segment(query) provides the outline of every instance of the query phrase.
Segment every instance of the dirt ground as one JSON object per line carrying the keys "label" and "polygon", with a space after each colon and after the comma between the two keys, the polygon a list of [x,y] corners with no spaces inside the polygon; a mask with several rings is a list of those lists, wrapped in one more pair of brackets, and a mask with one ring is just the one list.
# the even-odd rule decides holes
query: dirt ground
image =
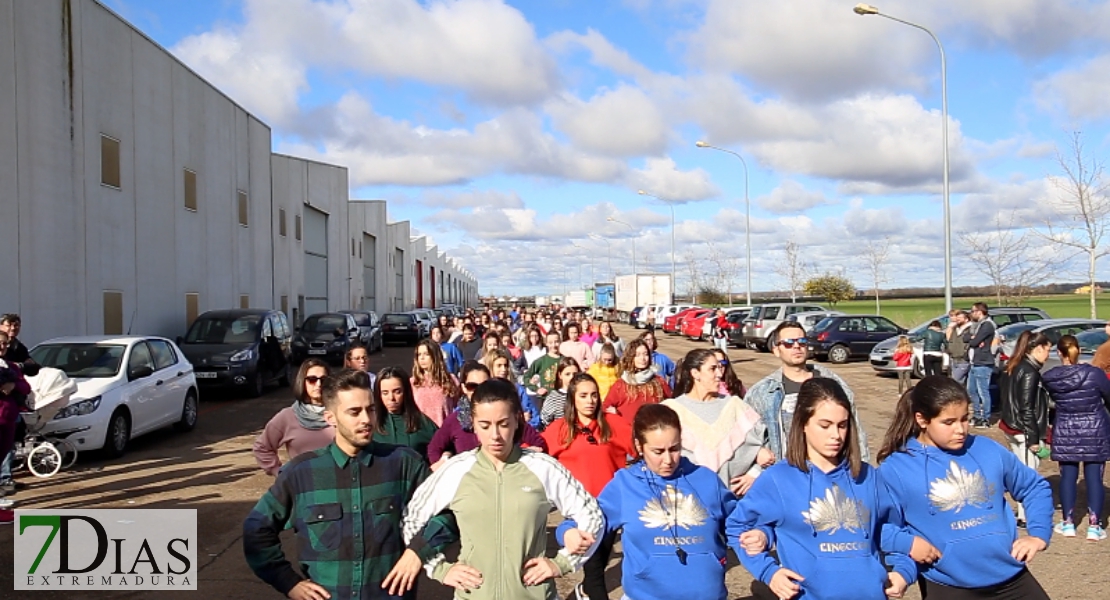
{"label": "dirt ground", "polygon": [[[241,522],[271,480],[256,467],[249,447],[269,417],[292,401],[288,389],[280,389],[254,400],[202,395],[198,428],[189,434],[159,432],[135,441],[132,449],[123,458],[109,461],[93,455],[83,457],[74,468],[45,481],[24,475],[20,480],[30,485],[15,496],[22,508],[196,508],[198,512],[201,546],[197,552],[201,565],[198,592],[91,592],[72,594],[44,592],[16,594],[13,590],[13,528],[0,527],[0,598],[132,599],[205,596],[216,599],[279,598],[278,594],[254,577],[242,558]],[[1108,597],[1110,584],[1110,542],[1092,543],[1084,540],[1055,538],[1052,545],[1031,564],[1032,571],[1054,600],[1094,600]],[[852,387],[874,454],[892,414],[897,388],[897,379],[877,376],[865,361],[833,367]],[[773,356],[735,348],[729,352],[739,375],[749,385],[777,368]],[[749,598],[750,575],[733,560],[727,578],[731,598]],[[391,348],[372,357],[374,367],[411,366],[411,348]],[[709,344],[661,334],[662,349],[673,358]],[[451,598],[450,590],[422,577],[419,597],[423,600],[445,600]],[[619,545],[608,573],[613,598],[620,598]],[[580,576],[573,575],[558,581],[562,598],[570,594]],[[1058,478],[1055,463],[1044,461],[1041,471],[1056,487]],[[636,335],[630,328],[618,326],[619,335]],[[987,434],[1001,442],[996,429]],[[919,598],[915,588],[906,598]],[[293,556],[292,546],[287,544],[288,555]],[[1085,491],[1080,489],[1081,506]]]}

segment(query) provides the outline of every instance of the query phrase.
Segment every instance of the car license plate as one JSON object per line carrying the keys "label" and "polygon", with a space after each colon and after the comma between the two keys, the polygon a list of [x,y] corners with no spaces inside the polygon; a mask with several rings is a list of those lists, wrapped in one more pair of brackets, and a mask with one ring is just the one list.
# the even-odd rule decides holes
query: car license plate
{"label": "car license plate", "polygon": [[326,354],[326,350],[324,349],[309,349],[308,352],[309,355],[322,355]]}
{"label": "car license plate", "polygon": [[217,372],[208,372],[196,371],[195,374],[196,378],[203,379],[212,379],[217,378]]}

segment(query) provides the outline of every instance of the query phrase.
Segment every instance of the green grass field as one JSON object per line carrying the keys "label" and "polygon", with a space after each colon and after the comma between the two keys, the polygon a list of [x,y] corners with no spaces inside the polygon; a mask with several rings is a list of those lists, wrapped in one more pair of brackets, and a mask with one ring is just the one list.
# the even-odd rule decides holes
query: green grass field
{"label": "green grass field", "polygon": [[[944,312],[944,298],[925,298],[923,299],[902,299],[882,300],[880,304],[882,315],[907,328],[913,327]],[[1037,296],[1028,299],[1020,305],[1039,308],[1055,318],[1075,317],[1082,318],[1089,317],[1089,297],[1085,295],[1068,295]],[[854,300],[837,304],[835,309],[843,312],[875,314],[875,301],[871,300]],[[982,301],[991,306],[997,304],[993,298],[966,298],[960,297],[954,299],[954,305],[958,308],[969,308],[974,302]],[[1110,319],[1110,297],[1099,297],[1098,316],[1103,319]]]}

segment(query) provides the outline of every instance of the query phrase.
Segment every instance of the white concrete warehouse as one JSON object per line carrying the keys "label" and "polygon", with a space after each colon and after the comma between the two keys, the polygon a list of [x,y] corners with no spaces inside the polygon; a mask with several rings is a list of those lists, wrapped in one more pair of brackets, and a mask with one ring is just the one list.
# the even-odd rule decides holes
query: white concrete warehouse
{"label": "white concrete warehouse", "polygon": [[202,311],[243,306],[280,308],[296,321],[313,312],[361,307],[381,313],[447,304],[475,305],[478,281],[458,263],[411,233],[408,222],[387,223],[386,202],[350,200],[347,168],[272,152],[271,128],[201,78],[141,32],[95,0],[0,0],[0,163],[0,198],[5,214],[0,221],[0,255],[6,259],[7,279],[0,287],[0,312],[19,312],[23,318],[25,342],[32,344],[54,336],[127,332],[176,336]]}

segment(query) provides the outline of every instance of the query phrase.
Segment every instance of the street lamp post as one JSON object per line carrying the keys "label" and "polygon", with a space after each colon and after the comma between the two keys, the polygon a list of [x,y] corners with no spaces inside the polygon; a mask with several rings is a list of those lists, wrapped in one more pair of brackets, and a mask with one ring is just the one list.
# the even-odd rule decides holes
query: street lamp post
{"label": "street lamp post", "polygon": [[952,262],[951,239],[950,200],[949,171],[948,115],[946,78],[946,59],[944,50],[940,40],[932,31],[921,25],[882,13],[874,6],[862,3],[856,5],[853,10],[857,14],[862,16],[873,15],[881,16],[890,20],[922,30],[930,36],[937,46],[940,54],[942,109],[943,180],[944,257],[945,303],[946,311],[951,311],[953,306],[952,287]]}
{"label": "street lamp post", "polygon": [[[594,271],[593,254],[585,247],[572,241],[571,244],[575,247],[584,250],[590,258],[591,275],[591,279],[594,279]],[[580,261],[579,266],[579,284],[582,288],[582,267],[583,265]]]}
{"label": "street lamp post", "polygon": [[673,202],[665,201],[658,197],[643,190],[638,190],[638,194],[656,199],[665,202],[669,206],[671,213],[671,276],[672,274],[671,288],[672,292],[671,303],[674,302],[673,292],[676,286],[676,273],[675,242],[675,214]]}
{"label": "street lamp post", "polygon": [[[632,247],[633,251],[632,260],[632,274],[636,274],[636,240],[635,236],[631,238],[632,240]],[[624,225],[630,229],[635,235],[636,230],[633,226],[625,222],[610,216],[605,220]]]}
{"label": "street lamp post", "polygon": [[609,240],[596,234],[589,234],[589,238],[596,240],[604,241],[607,246],[607,263],[608,277],[607,281],[612,283],[613,279],[613,274],[611,264],[611,244]]}
{"label": "street lamp post", "polygon": [[746,257],[746,302],[748,306],[752,306],[752,272],[751,259],[752,253],[750,231],[750,210],[749,187],[749,174],[745,159],[739,153],[726,149],[711,145],[703,141],[696,141],[696,146],[700,148],[709,148],[730,154],[739,159],[743,166],[745,186],[744,188],[745,206],[745,235]]}

